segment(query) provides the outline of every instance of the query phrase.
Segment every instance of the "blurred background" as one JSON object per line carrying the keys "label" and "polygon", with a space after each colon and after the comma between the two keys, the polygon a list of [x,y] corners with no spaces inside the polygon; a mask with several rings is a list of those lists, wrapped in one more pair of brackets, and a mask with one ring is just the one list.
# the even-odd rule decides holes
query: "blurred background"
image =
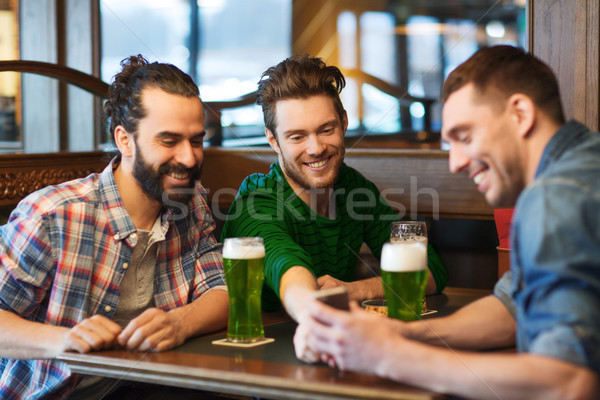
{"label": "blurred background", "polygon": [[[0,0],[0,60],[22,59],[64,63],[74,68],[97,75],[109,83],[124,57],[140,53],[150,60],[172,63],[191,75],[199,85],[202,99],[207,102],[233,100],[255,92],[260,75],[265,69],[294,54],[308,53],[340,67],[349,79],[342,97],[349,116],[348,144],[355,147],[399,147],[444,148],[439,139],[441,120],[438,98],[442,82],[449,72],[482,46],[503,43],[527,47],[527,20],[525,0],[220,0]],[[20,76],[14,73],[0,72],[0,152],[84,151],[109,148],[109,140],[101,116],[101,104],[76,88],[60,91],[49,78]],[[261,111],[250,100],[244,106],[220,110],[208,138],[208,145],[247,146],[266,144]],[[55,104],[55,110],[48,110],[46,115],[31,111],[41,102]],[[59,133],[61,123],[68,128],[69,134]]]}

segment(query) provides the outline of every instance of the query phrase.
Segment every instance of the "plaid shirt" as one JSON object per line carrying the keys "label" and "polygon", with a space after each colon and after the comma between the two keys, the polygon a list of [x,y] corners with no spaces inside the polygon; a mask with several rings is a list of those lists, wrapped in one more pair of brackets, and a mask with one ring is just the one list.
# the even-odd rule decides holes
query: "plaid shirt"
{"label": "plaid shirt", "polygon": [[[0,309],[11,311],[28,320],[59,326],[71,327],[91,315],[98,314],[111,318],[119,301],[120,283],[137,241],[136,230],[124,207],[113,177],[114,159],[102,173],[45,188],[30,195],[22,201],[12,213],[7,224],[0,228]],[[220,248],[213,235],[214,223],[206,202],[204,188],[198,183],[188,209],[184,207],[178,213],[170,210],[161,213],[162,229],[165,239],[159,243],[154,281],[154,301],[157,308],[168,310],[190,303],[211,288],[225,285]],[[76,379],[65,363],[55,360],[26,360],[0,359],[0,398],[20,399],[63,398],[73,389]]]}

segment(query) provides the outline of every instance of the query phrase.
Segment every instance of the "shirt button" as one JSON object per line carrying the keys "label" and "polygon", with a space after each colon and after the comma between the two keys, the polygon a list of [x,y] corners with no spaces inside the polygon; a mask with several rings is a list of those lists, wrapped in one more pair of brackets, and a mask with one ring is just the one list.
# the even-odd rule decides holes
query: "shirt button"
{"label": "shirt button", "polygon": [[115,241],[118,241],[120,238],[120,236],[118,232],[117,234],[115,234],[113,238],[114,238]]}
{"label": "shirt button", "polygon": [[137,235],[135,232],[130,235],[132,239],[134,239],[138,236]]}
{"label": "shirt button", "polygon": [[128,267],[128,263],[124,263],[123,265],[123,269],[125,269],[125,271]]}
{"label": "shirt button", "polygon": [[113,309],[112,308],[110,305],[106,305],[104,309],[106,313],[107,311],[107,313],[109,312]]}

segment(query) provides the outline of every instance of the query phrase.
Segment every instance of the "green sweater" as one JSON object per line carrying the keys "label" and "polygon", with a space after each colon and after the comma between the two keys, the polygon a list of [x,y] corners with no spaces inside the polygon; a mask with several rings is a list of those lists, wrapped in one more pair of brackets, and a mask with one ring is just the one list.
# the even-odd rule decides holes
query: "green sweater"
{"label": "green sweater", "polygon": [[[292,266],[305,266],[317,277],[328,275],[343,281],[354,281],[356,262],[362,243],[366,243],[376,257],[380,258],[382,246],[389,239],[391,222],[401,219],[381,196],[376,186],[351,167],[343,165],[335,185],[336,219],[328,219],[317,214],[293,192],[278,163],[273,163],[268,174],[252,174],[242,182],[237,196],[230,208],[220,240],[230,237],[260,237],[264,239],[266,253],[265,264],[265,285],[263,289],[262,308],[267,311],[280,309],[279,288],[281,277]],[[440,292],[444,288],[447,280],[447,272],[437,252],[429,245],[428,254],[428,265]]]}

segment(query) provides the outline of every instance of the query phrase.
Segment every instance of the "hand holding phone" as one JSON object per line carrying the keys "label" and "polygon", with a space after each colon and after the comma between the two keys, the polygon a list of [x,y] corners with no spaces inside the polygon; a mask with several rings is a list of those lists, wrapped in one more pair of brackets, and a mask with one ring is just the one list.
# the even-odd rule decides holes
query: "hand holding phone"
{"label": "hand holding phone", "polygon": [[314,297],[320,301],[328,305],[341,310],[349,311],[349,297],[348,292],[346,288],[342,286],[337,286],[337,287],[321,290],[314,293]]}

